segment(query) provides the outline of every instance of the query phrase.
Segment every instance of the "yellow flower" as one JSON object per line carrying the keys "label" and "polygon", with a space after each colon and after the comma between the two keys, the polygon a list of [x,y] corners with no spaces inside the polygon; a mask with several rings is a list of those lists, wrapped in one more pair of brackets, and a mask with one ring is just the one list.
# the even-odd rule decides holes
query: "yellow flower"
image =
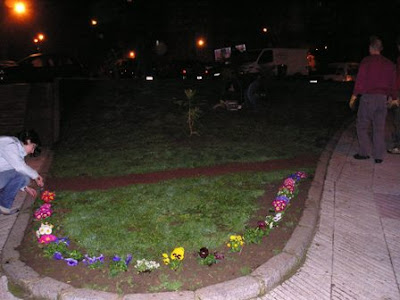
{"label": "yellow flower", "polygon": [[175,248],[172,252],[171,255],[171,259],[174,260],[183,260],[184,258],[184,248],[182,247],[177,247],[179,248]]}
{"label": "yellow flower", "polygon": [[170,263],[170,258],[169,260],[168,254],[164,253],[162,254],[163,258],[163,262],[166,266],[167,265]]}
{"label": "yellow flower", "polygon": [[227,247],[231,247],[231,244],[229,243],[227,243]]}

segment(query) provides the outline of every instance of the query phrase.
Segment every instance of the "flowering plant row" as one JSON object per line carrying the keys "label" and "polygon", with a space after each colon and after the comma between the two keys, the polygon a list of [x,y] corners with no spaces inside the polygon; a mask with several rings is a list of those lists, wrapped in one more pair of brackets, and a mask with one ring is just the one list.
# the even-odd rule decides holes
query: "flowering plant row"
{"label": "flowering plant row", "polygon": [[[254,243],[259,244],[264,236],[268,236],[271,230],[276,227],[281,220],[287,208],[290,204],[290,200],[294,198],[298,193],[297,187],[301,179],[307,178],[306,173],[298,171],[285,178],[282,184],[279,188],[275,198],[272,202],[272,205],[274,214],[265,216],[265,220],[258,221],[256,228],[246,228],[243,236],[239,235],[231,235],[226,245],[229,249],[230,252],[241,252],[246,242],[248,244]],[[218,262],[213,255],[209,258],[209,250],[204,247],[200,249],[199,255],[202,260],[203,258],[203,264],[209,264]]]}
{"label": "flowering plant row", "polygon": [[[38,209],[34,211],[34,221],[41,221],[40,226],[35,233],[39,243],[44,249],[44,256],[58,260],[62,260],[66,262],[68,266],[77,266],[81,262],[89,268],[92,269],[103,267],[106,260],[105,256],[101,254],[97,256],[87,254],[83,255],[79,250],[69,250],[70,242],[67,237],[59,238],[54,234],[54,225],[48,222],[44,222],[44,220],[50,218],[53,213],[52,203],[56,198],[55,192],[45,191],[41,193],[41,199],[44,203]],[[110,260],[109,265],[109,273],[111,277],[117,276],[120,272],[127,271],[129,265],[133,258],[131,254],[128,254],[125,259],[115,254]],[[154,261],[150,261],[145,259],[136,260],[134,267],[138,273],[146,272],[150,272],[160,267],[160,264]]]}

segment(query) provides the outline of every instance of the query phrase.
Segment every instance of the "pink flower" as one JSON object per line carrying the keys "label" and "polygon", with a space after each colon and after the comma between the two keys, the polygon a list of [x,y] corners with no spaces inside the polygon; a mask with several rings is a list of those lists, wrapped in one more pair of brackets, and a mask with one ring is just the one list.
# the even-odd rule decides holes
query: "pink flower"
{"label": "pink flower", "polygon": [[287,205],[285,201],[279,199],[275,199],[272,203],[272,205],[273,205],[276,212],[280,212],[284,210],[285,210],[285,209]]}
{"label": "pink flower", "polygon": [[294,173],[302,179],[307,178],[307,174],[305,172],[297,171],[299,172]]}
{"label": "pink flower", "polygon": [[51,242],[53,242],[57,240],[57,237],[51,234],[47,235],[42,235],[38,240],[39,243],[43,244],[47,244]]}
{"label": "pink flower", "polygon": [[52,212],[51,208],[51,204],[43,204],[41,207],[34,212],[34,216],[36,220],[39,220],[44,219],[51,216]]}
{"label": "pink flower", "polygon": [[293,187],[293,189],[296,183],[294,179],[292,178],[286,178],[283,183],[283,186],[286,187]]}

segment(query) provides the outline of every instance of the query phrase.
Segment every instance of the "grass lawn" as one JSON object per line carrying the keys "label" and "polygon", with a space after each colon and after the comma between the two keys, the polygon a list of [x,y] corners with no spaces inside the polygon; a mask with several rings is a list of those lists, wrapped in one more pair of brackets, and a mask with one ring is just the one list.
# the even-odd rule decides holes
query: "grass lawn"
{"label": "grass lawn", "polygon": [[[230,235],[241,233],[254,212],[259,209],[257,202],[257,198],[263,195],[265,184],[279,181],[298,170],[282,170],[273,172],[242,173],[215,177],[206,177],[170,180],[155,184],[135,185],[123,188],[112,189],[106,192],[97,190],[82,192],[61,192],[57,194],[57,200],[54,207],[56,214],[51,219],[52,224],[63,224],[60,228],[90,253],[99,254],[110,256],[117,254],[124,256],[128,253],[134,253],[136,257],[156,260],[160,259],[160,254],[181,245],[188,251],[194,252],[202,247],[214,249],[224,244]],[[265,208],[266,214],[269,208]]]}
{"label": "grass lawn", "polygon": [[[275,82],[269,91],[265,110],[254,113],[243,110],[234,112],[212,110],[212,106],[219,101],[218,85],[214,82],[207,84],[185,85],[181,83],[165,82],[154,82],[149,85],[127,81],[112,84],[108,81],[101,83],[91,83],[83,97],[64,105],[61,140],[55,149],[55,157],[50,174],[55,177],[106,176],[149,172],[184,167],[209,166],[231,162],[260,161],[292,157],[302,153],[320,153],[331,136],[351,116],[346,101],[351,92],[349,86],[330,85],[312,86],[304,82]],[[68,192],[58,192],[60,214],[54,220],[60,230],[90,252],[123,255],[134,252],[138,256],[155,259],[163,252],[178,246],[186,247],[192,250],[205,246],[212,248],[224,243],[229,235],[242,231],[256,208],[256,200],[263,192],[266,182],[279,181],[295,170],[287,170],[280,172],[246,173],[208,178],[172,180],[150,185],[137,185],[104,191]],[[196,99],[202,112],[196,126],[199,135],[189,137],[186,116],[187,110],[176,104],[176,100],[186,100],[184,90],[189,87],[197,90]]]}
{"label": "grass lawn", "polygon": [[[274,82],[268,92],[267,109],[255,114],[244,110],[236,112],[216,112],[211,107],[219,101],[220,86],[218,82],[187,84],[172,81],[154,82],[145,84],[122,81],[114,85],[108,81],[91,83],[81,98],[75,94],[64,100],[64,110],[62,116],[62,132],[60,142],[55,150],[55,158],[51,172],[52,176],[60,177],[120,175],[134,173],[143,173],[182,167],[186,168],[235,162],[258,161],[292,157],[301,153],[319,153],[332,135],[351,114],[346,102],[351,92],[349,85],[326,84],[318,86],[311,85],[304,81],[299,82],[283,81]],[[196,89],[197,93],[194,98],[199,104],[202,114],[195,126],[200,135],[188,136],[187,110],[175,103],[180,100],[186,101],[184,90],[188,88]]]}

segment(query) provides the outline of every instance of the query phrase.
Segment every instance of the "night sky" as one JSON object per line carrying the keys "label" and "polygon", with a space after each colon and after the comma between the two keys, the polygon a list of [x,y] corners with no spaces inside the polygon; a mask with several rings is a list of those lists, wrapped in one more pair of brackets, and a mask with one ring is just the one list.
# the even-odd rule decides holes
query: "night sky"
{"label": "night sky", "polygon": [[[29,18],[18,20],[10,18],[3,6],[1,13],[2,21],[6,23],[7,32],[2,32],[1,40],[8,36],[8,58],[17,60],[36,51],[36,46],[32,40],[39,31],[45,33],[47,39],[41,46],[42,51],[67,53],[77,57],[86,64],[94,64],[103,60],[112,53],[122,54],[129,49],[135,49],[138,53],[156,57],[155,46],[156,41],[162,42],[168,49],[157,56],[170,57],[179,56],[212,58],[213,49],[244,43],[248,48],[275,47],[302,47],[321,50],[325,46],[329,47],[326,53],[333,60],[359,60],[367,54],[368,36],[373,35],[381,36],[384,42],[384,54],[392,59],[396,56],[395,39],[400,32],[400,20],[398,16],[400,9],[400,0],[374,1],[328,1],[322,0],[284,1],[260,1],[249,0],[235,4],[225,1],[199,0],[195,1],[187,0],[154,1],[146,0],[87,0],[83,1],[69,0],[29,0]],[[207,45],[199,52],[194,42],[197,37],[204,37]],[[99,21],[96,27],[90,25],[91,17]],[[263,27],[269,28],[267,33],[262,32]]]}

